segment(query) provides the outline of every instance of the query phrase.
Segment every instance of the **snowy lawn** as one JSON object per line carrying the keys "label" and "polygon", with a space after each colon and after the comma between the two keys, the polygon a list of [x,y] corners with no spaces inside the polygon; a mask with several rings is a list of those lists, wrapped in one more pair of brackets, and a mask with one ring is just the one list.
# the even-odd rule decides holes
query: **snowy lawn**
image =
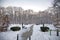
{"label": "snowy lawn", "polygon": [[[31,40],[60,40],[60,32],[59,32],[59,36],[56,36],[56,31],[52,31],[50,36],[50,31],[47,32],[43,32],[40,30],[40,28],[42,25],[35,25],[33,26],[33,33],[31,37]],[[10,25],[10,27],[9,27],[7,32],[0,32],[0,40],[17,40],[17,34],[19,34],[19,38],[22,38],[20,36],[22,34],[22,31],[24,32],[29,30],[29,28],[32,24],[29,24],[29,25],[23,25],[25,26],[28,27],[28,29],[22,29],[22,30],[16,32],[14,32],[9,29],[12,27],[13,24]],[[56,30],[56,28],[52,24],[45,24],[45,26],[49,27],[51,30]],[[21,24],[20,25],[18,24],[22,28],[22,25]],[[15,26],[16,24],[14,25]],[[20,40],[20,39],[19,39]],[[27,39],[28,40],[28,39]]]}

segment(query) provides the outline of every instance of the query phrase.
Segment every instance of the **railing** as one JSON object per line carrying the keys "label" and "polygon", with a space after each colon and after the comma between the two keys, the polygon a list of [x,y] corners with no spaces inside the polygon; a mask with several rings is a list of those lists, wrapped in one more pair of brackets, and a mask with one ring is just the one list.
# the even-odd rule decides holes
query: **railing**
{"label": "railing", "polygon": [[60,36],[59,35],[60,30],[56,29],[58,30],[50,30],[50,36],[52,32],[52,31],[56,31],[56,36]]}

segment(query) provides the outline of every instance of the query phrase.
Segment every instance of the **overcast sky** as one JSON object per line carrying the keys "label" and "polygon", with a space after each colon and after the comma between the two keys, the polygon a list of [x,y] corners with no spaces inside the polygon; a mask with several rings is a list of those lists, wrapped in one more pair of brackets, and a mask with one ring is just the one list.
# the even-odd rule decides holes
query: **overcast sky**
{"label": "overcast sky", "polygon": [[53,0],[0,0],[0,6],[6,6],[4,7],[10,6],[14,6],[21,7],[26,10],[29,9],[33,9],[31,10],[37,11],[41,10],[42,11],[46,9],[51,6],[52,6],[52,4]]}

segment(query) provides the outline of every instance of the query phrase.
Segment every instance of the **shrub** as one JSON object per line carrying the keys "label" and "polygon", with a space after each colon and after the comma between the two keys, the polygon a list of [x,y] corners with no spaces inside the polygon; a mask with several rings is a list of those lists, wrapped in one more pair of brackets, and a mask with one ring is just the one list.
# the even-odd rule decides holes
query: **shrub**
{"label": "shrub", "polygon": [[47,32],[49,29],[49,27],[40,27],[41,31],[43,32]]}
{"label": "shrub", "polygon": [[14,31],[19,31],[21,28],[17,26],[13,27],[11,27],[11,30]]}

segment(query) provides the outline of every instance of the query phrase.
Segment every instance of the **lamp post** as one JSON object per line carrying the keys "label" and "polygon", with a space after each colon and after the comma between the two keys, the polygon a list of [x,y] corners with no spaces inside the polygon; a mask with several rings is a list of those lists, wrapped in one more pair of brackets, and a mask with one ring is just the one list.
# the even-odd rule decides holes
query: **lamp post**
{"label": "lamp post", "polygon": [[23,13],[21,16],[21,17],[22,29],[24,28],[23,25],[23,20],[24,10]]}

